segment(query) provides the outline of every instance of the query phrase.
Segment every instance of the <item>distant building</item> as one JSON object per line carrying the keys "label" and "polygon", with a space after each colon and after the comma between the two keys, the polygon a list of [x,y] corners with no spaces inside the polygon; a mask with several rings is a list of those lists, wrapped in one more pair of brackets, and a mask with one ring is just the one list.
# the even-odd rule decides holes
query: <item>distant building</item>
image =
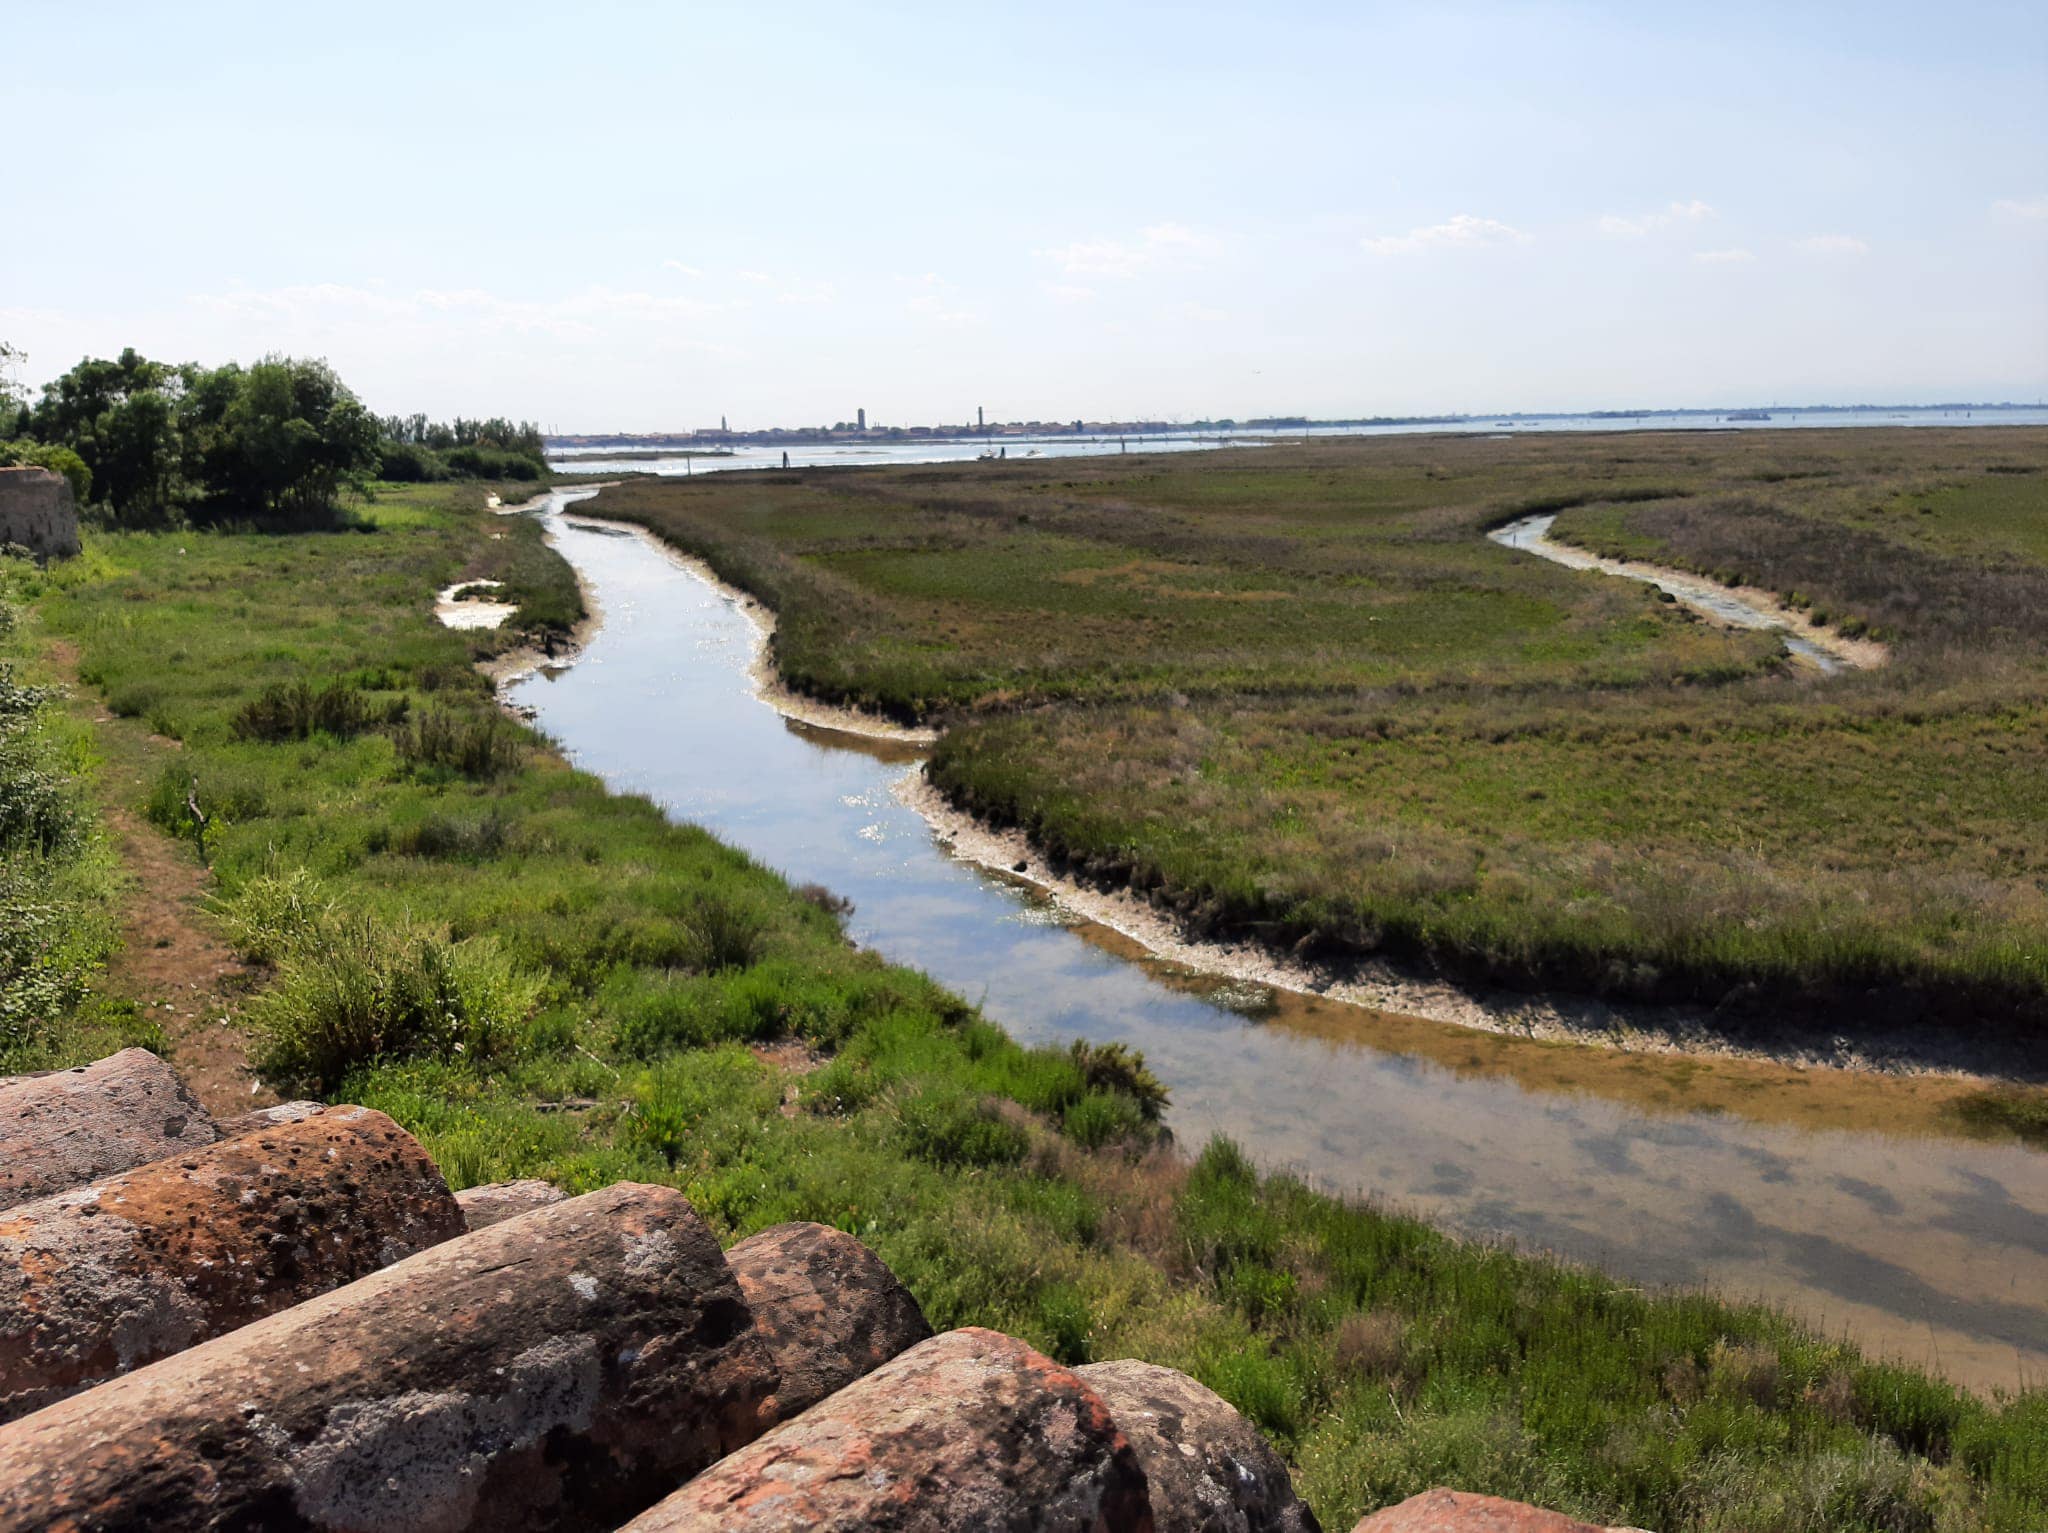
{"label": "distant building", "polygon": [[864,407],[857,409],[857,430],[864,432],[867,428],[866,416]]}

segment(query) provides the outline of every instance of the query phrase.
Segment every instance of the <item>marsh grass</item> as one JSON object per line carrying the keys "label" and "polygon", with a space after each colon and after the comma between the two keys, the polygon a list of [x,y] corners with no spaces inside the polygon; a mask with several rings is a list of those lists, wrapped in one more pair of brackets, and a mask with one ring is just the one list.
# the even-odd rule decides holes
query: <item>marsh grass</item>
{"label": "marsh grass", "polygon": [[[2048,593],[2048,431],[2019,429],[1374,440],[1196,455],[641,482],[604,493],[603,511],[645,523],[777,608],[776,665],[799,689],[948,725],[930,776],[959,806],[1023,831],[1069,872],[1147,891],[1195,930],[1329,955],[1391,954],[1485,983],[1729,1007],[1751,1023],[1785,1006],[1859,1031],[1912,1022],[2029,1035],[2048,1017]],[[1884,637],[1895,658],[1883,672],[1814,683],[1768,634],[1722,632],[1636,583],[1563,570],[1486,542],[1485,530],[1535,510],[1560,512],[1556,533],[1604,551],[1775,588],[1817,624]]]}
{"label": "marsh grass", "polygon": [[[456,1185],[540,1175],[575,1194],[625,1178],[676,1185],[728,1240],[788,1219],[820,1219],[867,1240],[907,1283],[935,1326],[994,1325],[1068,1361],[1136,1355],[1190,1370],[1274,1433],[1327,1527],[1437,1482],[1540,1500],[1600,1523],[1697,1530],[2038,1528],[2048,1514],[2048,1395],[1991,1403],[1806,1332],[1770,1310],[1635,1290],[1584,1270],[1441,1236],[1419,1222],[1262,1175],[1228,1144],[1179,1158],[1149,1121],[1159,1092],[1137,1057],[1104,1049],[1024,1048],[930,980],[849,948],[837,913],[704,834],[565,766],[509,720],[514,756],[488,779],[408,765],[384,733],[260,743],[234,738],[235,715],[273,683],[335,677],[422,708],[468,709],[482,700],[467,665],[501,640],[439,629],[430,594],[464,573],[494,578],[476,492],[435,486],[377,502],[375,531],[284,539],[210,533],[96,537],[77,568],[54,570],[37,603],[43,625],[74,640],[99,687],[151,682],[157,708],[183,742],[147,803],[169,825],[192,778],[219,808],[213,861],[224,928],[242,952],[275,965],[257,1040],[279,1075],[388,1112],[417,1134]],[[805,1075],[781,1071],[754,1047],[799,1038],[826,1061]]]}

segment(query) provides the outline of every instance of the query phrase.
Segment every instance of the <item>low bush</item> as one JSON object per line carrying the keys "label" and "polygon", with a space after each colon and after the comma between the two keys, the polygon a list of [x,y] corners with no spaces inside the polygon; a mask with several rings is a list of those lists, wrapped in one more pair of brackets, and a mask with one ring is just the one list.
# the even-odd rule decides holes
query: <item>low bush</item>
{"label": "low bush", "polygon": [[515,731],[495,713],[481,714],[431,707],[419,711],[395,729],[393,737],[400,760],[412,769],[443,769],[473,780],[491,780],[507,774],[517,766],[522,754]]}
{"label": "low bush", "polygon": [[398,854],[433,860],[480,862],[496,859],[507,849],[513,822],[494,808],[474,818],[436,813],[394,834],[389,848]]}
{"label": "low bush", "polygon": [[1169,1090],[1146,1068],[1142,1054],[1118,1042],[1094,1044],[1077,1038],[1070,1047],[1071,1058],[1091,1089],[1114,1093],[1132,1102],[1147,1122],[1157,1122],[1169,1100]]}
{"label": "low bush", "polygon": [[1020,1124],[1003,1116],[995,1104],[952,1087],[937,1086],[918,1093],[902,1107],[899,1131],[906,1150],[919,1158],[939,1166],[982,1167],[1013,1164],[1023,1159],[1029,1148],[1028,1134]]}
{"label": "low bush", "polygon": [[304,679],[272,685],[238,709],[231,723],[231,734],[238,740],[272,743],[307,740],[317,732],[345,740],[371,728],[378,712],[363,691],[346,681],[335,681],[317,689]]}
{"label": "low bush", "polygon": [[310,942],[334,916],[334,908],[317,881],[305,868],[294,868],[282,874],[261,876],[248,880],[232,898],[217,898],[212,904],[235,952],[248,963],[276,964],[290,952]]}
{"label": "low bush", "polygon": [[321,920],[287,948],[277,966],[276,982],[251,1008],[261,1070],[273,1083],[320,1093],[335,1091],[349,1072],[378,1060],[418,1056],[480,1063],[506,1053],[539,995],[539,981],[516,970],[493,940],[485,936],[458,943],[431,932],[388,925],[368,915]]}
{"label": "low bush", "polygon": [[712,892],[698,899],[682,919],[692,956],[691,967],[709,973],[746,968],[758,962],[762,955],[769,924],[762,912],[727,895]]}

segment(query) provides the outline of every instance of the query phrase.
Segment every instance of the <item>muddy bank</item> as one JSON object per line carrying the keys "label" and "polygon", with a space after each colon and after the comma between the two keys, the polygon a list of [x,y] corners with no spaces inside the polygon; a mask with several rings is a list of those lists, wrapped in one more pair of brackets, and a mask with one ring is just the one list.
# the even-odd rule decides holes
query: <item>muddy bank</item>
{"label": "muddy bank", "polygon": [[[531,644],[519,645],[478,662],[477,669],[494,683],[502,700],[505,687],[545,668],[560,669],[572,665],[603,624],[603,613],[595,588],[572,563],[571,570],[577,584],[585,614],[551,650]],[[515,507],[502,507],[493,496],[486,505],[497,514],[511,515],[563,510],[568,506],[595,496],[604,485],[596,485],[546,491]]]}
{"label": "muddy bank", "polygon": [[1636,1053],[1745,1060],[1787,1067],[1946,1077],[1974,1088],[2030,1071],[2023,1052],[2005,1044],[1955,1037],[1934,1026],[1890,1030],[1878,1038],[1849,1039],[1822,1025],[1803,1026],[1780,1019],[1752,1026],[1702,1007],[1617,1003],[1570,995],[1528,994],[1419,974],[1381,959],[1331,965],[1306,963],[1257,942],[1188,936],[1174,914],[1127,887],[1097,887],[1055,866],[1023,831],[996,826],[954,805],[918,768],[899,781],[896,796],[930,823],[951,854],[1046,892],[1071,917],[1108,928],[1135,942],[1150,956],[1200,973],[1393,1015],[1517,1038],[1581,1044]]}

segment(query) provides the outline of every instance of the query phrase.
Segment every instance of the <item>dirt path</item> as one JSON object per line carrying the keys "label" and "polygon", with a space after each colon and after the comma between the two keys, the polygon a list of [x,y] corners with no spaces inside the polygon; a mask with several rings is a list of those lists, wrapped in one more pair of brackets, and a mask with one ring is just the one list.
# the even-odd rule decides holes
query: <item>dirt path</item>
{"label": "dirt path", "polygon": [[173,840],[143,819],[135,808],[166,761],[182,748],[179,743],[153,735],[138,721],[115,718],[78,678],[76,646],[58,640],[49,651],[53,667],[73,693],[73,708],[93,725],[104,763],[95,789],[99,808],[131,884],[124,897],[121,950],[113,958],[104,981],[108,994],[129,1000],[161,1026],[178,1072],[214,1116],[230,1116],[277,1100],[276,1094],[258,1085],[248,1068],[246,1038],[237,1017],[258,979],[209,928],[201,913],[212,881],[190,846]]}

